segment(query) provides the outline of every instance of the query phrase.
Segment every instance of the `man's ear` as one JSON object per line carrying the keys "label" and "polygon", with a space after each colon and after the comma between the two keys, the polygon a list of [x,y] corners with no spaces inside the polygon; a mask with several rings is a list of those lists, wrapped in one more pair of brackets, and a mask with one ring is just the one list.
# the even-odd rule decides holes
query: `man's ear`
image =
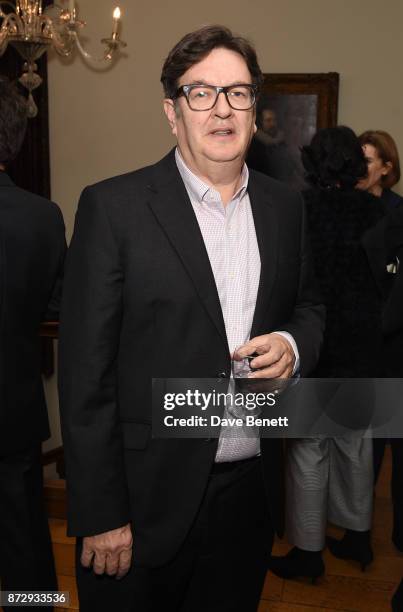
{"label": "man's ear", "polygon": [[173,134],[177,136],[177,116],[174,101],[171,99],[164,99],[163,104],[164,110]]}
{"label": "man's ear", "polygon": [[257,129],[256,121],[254,124],[254,129],[253,127],[254,134],[256,134],[258,127]]}

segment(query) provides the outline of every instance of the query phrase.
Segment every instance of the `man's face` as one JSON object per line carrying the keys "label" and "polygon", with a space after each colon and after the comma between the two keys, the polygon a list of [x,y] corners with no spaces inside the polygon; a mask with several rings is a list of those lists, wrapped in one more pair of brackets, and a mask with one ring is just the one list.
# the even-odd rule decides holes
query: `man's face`
{"label": "man's face", "polygon": [[[224,94],[220,92],[216,105],[209,111],[194,111],[190,109],[184,96],[179,96],[175,106],[172,100],[164,100],[164,108],[184,161],[194,170],[202,174],[215,163],[235,164],[239,165],[243,162],[251,139],[255,131],[255,107],[249,110],[235,110],[230,107]],[[223,86],[242,83],[251,84],[252,80],[247,66],[242,56],[235,52],[222,48],[216,48],[207,57],[187,70],[179,80],[178,86],[196,84],[194,83]]]}

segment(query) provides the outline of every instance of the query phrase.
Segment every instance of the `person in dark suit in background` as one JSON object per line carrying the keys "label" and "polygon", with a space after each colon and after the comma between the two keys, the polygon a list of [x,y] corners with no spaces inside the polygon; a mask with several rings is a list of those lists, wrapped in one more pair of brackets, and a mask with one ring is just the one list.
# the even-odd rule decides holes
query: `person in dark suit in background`
{"label": "person in dark suit in background", "polygon": [[65,250],[65,235],[62,214],[54,203],[17,187],[6,173],[6,166],[17,154],[23,142],[27,123],[27,110],[25,100],[7,79],[1,77],[0,82],[0,576],[2,590],[58,590],[48,525],[43,500],[43,480],[41,458],[41,443],[50,435],[41,374],[41,347],[38,328],[51,309],[55,316]]}
{"label": "person in dark suit in background", "polygon": [[[385,348],[388,376],[403,378],[403,368],[401,354],[403,343],[403,272],[402,268],[403,256],[403,203],[398,206],[388,215],[385,231],[385,241],[387,253],[396,261],[395,273],[391,275],[393,279],[383,313],[383,329],[385,336]],[[393,523],[392,540],[397,549],[403,553],[403,438],[390,438],[392,453],[392,477],[391,486],[393,509]],[[403,578],[392,600],[392,612],[398,612],[403,609]]]}
{"label": "person in dark suit in background", "polygon": [[324,315],[313,277],[301,198],[282,184],[247,169],[244,160],[255,126],[255,100],[262,76],[254,50],[246,40],[235,36],[224,26],[210,26],[188,34],[173,48],[163,66],[164,109],[178,147],[153,166],[86,188],[79,203],[74,233],[67,260],[61,323],[59,385],[67,480],[69,534],[78,536],[77,577],[81,610],[216,612],[254,612],[258,605],[274,530],[282,531],[282,440],[245,439],[152,439],[151,378],[230,378],[232,353],[236,361],[255,351],[259,354],[251,363],[255,377],[290,377],[298,366],[303,376],[313,368],[319,356]]}
{"label": "person in dark suit in background", "polygon": [[[403,256],[403,198],[390,189],[400,180],[400,161],[396,143],[390,134],[381,130],[367,130],[359,138],[368,164],[368,177],[358,183],[358,187],[369,192],[378,197],[385,207],[386,216],[376,229],[371,239],[375,248],[378,244],[380,248],[374,250],[374,257],[379,259],[373,263],[379,267],[381,263],[379,253],[386,258],[388,265],[386,269],[383,265],[377,274],[384,294],[385,304],[383,315],[383,327],[384,337],[383,358],[385,366],[385,376],[398,378],[403,377],[402,349],[403,345],[403,288],[401,264]],[[392,453],[392,483],[391,487],[393,508],[393,525],[392,540],[397,549],[403,553],[403,440],[399,438],[374,438],[374,470],[376,483],[381,469],[386,443],[390,442]]]}

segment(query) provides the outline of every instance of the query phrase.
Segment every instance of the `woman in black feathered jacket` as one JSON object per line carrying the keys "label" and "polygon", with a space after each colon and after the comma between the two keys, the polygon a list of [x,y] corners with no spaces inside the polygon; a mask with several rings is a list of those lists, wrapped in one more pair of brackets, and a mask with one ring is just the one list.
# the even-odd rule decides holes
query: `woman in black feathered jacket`
{"label": "woman in black feathered jacket", "polygon": [[382,298],[369,264],[368,258],[361,241],[367,230],[376,225],[383,215],[383,206],[379,199],[367,193],[349,188],[336,187],[322,188],[318,186],[307,191],[304,194],[316,273],[327,310],[326,329],[323,348],[317,368],[313,375],[317,377],[368,377],[379,376],[382,366],[380,357],[382,344],[381,323]]}
{"label": "woman in black feathered jacket", "polygon": [[[366,163],[358,139],[347,126],[321,130],[315,135],[310,146],[303,148],[302,159],[311,188],[304,193],[312,248],[317,276],[327,310],[327,318],[323,349],[318,365],[312,376],[318,378],[334,378],[374,377],[382,375],[381,351],[382,343],[381,318],[382,296],[371,269],[362,240],[368,230],[379,222],[385,212],[379,198],[355,189],[358,180],[366,175]],[[334,556],[359,561],[363,570],[373,557],[370,540],[373,488],[372,440],[345,436],[341,438],[312,438],[289,441],[287,471],[287,533],[289,541],[295,545],[285,557],[272,557],[268,568],[283,578],[306,576],[314,580],[325,572],[321,552],[324,547],[327,520],[347,530],[342,541],[328,538],[327,543]]]}

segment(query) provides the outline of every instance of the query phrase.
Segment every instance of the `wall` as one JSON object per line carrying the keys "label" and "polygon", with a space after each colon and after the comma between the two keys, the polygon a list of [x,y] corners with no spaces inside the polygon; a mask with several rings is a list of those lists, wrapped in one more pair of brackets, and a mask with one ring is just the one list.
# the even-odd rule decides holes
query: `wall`
{"label": "wall", "polygon": [[[339,72],[341,76],[339,107],[339,122],[349,125],[359,132],[370,127],[385,129],[393,133],[403,153],[403,88],[401,30],[403,22],[403,6],[400,0],[390,0],[383,4],[376,0],[284,0],[277,2],[271,0],[231,0],[169,3],[140,0],[120,0],[123,16],[122,37],[129,43],[124,55],[110,70],[100,73],[90,70],[78,56],[66,62],[55,56],[49,61],[49,84],[52,194],[54,198],[62,207],[70,235],[79,192],[86,184],[148,164],[162,156],[173,144],[161,107],[162,92],[159,81],[161,66],[168,51],[184,33],[206,23],[223,23],[253,39],[264,72]],[[99,52],[101,48],[97,41],[111,30],[113,0],[80,0],[80,15],[89,22],[84,32],[90,51]]]}
{"label": "wall", "polygon": [[[84,185],[143,166],[160,158],[173,144],[161,106],[162,92],[159,81],[161,66],[169,50],[184,33],[208,23],[222,23],[247,36],[256,44],[263,72],[339,72],[341,77],[339,105],[339,123],[349,125],[358,132],[371,128],[385,129],[394,135],[403,156],[403,88],[401,31],[403,22],[403,6],[400,0],[389,0],[383,4],[376,0],[259,0],[216,0],[167,2],[144,0],[120,0],[123,17],[122,37],[128,44],[125,54],[112,68],[102,73],[89,69],[79,57],[67,61],[53,55],[49,62],[49,86],[52,195],[62,208],[70,237],[78,198]],[[89,51],[99,52],[98,40],[111,31],[113,0],[80,0],[80,16],[89,22],[84,31]]]}

